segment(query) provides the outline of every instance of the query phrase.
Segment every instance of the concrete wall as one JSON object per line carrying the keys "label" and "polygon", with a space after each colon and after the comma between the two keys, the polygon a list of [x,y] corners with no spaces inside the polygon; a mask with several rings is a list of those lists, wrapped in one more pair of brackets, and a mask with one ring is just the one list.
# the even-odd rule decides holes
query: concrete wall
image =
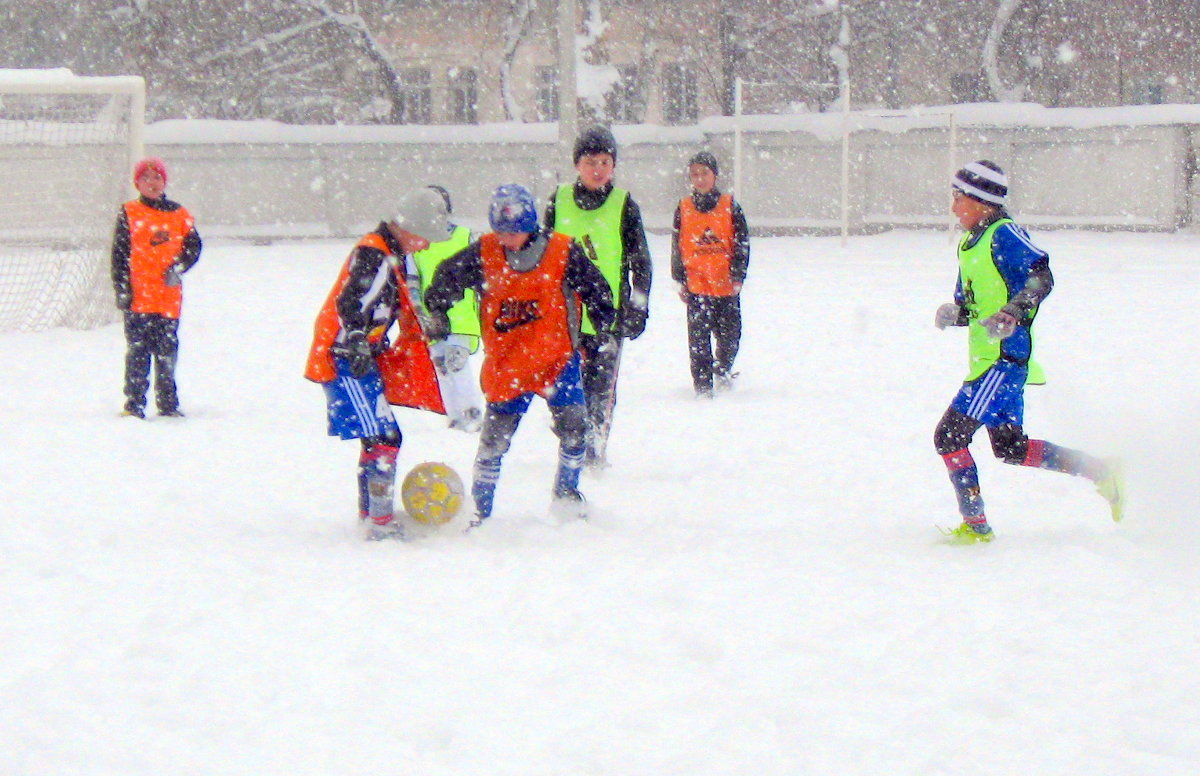
{"label": "concrete wall", "polygon": [[[1044,227],[1067,226],[1104,229],[1173,230],[1190,224],[1198,196],[1192,177],[1192,125],[1165,125],[1074,128],[968,126],[957,130],[955,151],[951,153],[949,128],[943,124],[896,131],[863,128],[850,134],[848,220],[854,233],[897,227],[940,227],[948,224],[948,179],[953,168],[973,159],[992,158],[1010,173],[1012,211],[1025,223]],[[452,191],[458,222],[483,228],[490,190],[504,181],[524,183],[543,201],[571,170],[545,132],[532,132],[529,140],[360,142],[229,142],[179,141],[155,132],[146,150],[168,159],[172,170],[170,193],[196,213],[204,234],[230,237],[352,236],[387,216],[399,193],[409,186],[437,183]],[[798,130],[767,128],[744,131],[740,200],[755,231],[824,231],[840,229],[842,214],[842,139]],[[721,186],[733,187],[733,132],[726,127],[699,129],[687,136],[643,127],[617,135],[621,143],[617,181],[632,191],[651,230],[669,230],[675,204],[688,190],[683,168],[689,155],[702,146],[714,151],[723,164]]]}

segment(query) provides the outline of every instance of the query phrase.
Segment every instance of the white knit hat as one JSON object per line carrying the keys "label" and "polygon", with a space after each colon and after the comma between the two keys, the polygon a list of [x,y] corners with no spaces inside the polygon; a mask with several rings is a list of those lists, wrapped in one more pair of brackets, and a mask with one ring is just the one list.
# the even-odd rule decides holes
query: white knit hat
{"label": "white knit hat", "polygon": [[422,187],[411,191],[401,197],[392,220],[400,229],[416,235],[432,243],[446,240],[450,232],[446,202],[439,193],[429,188]]}

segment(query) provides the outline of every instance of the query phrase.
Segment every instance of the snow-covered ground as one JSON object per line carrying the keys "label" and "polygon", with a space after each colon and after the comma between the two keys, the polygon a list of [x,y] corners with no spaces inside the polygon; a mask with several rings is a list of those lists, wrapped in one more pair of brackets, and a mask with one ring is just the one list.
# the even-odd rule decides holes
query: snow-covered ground
{"label": "snow-covered ground", "polygon": [[[456,523],[414,544],[366,544],[355,534],[355,444],[325,437],[323,392],[300,377],[314,317],[350,242],[210,246],[188,282],[179,377],[186,420],[120,419],[121,329],[0,335],[0,475],[4,500],[0,525],[0,773],[16,776],[483,774],[490,776],[794,776],[798,774],[1191,776],[1200,771],[1200,532],[1196,529],[1200,237],[1193,235],[1038,233],[1034,238],[1051,252],[1058,285],[1040,316],[1040,352],[1051,382],[1027,394],[1027,427],[1034,436],[1127,459],[1133,492],[1127,522],[1116,526],[1087,481],[996,463],[982,434],[974,446],[997,542],[983,547],[947,547],[933,526],[957,522],[953,496],[930,435],[966,368],[963,331],[935,331],[931,315],[954,287],[953,251],[944,232],[896,232],[869,237],[757,239],[745,299],[746,326],[737,391],[709,404],[693,399],[687,372],[683,312],[668,279],[666,240],[653,238],[658,273],[648,334],[627,348],[608,472],[583,481],[595,515],[587,523],[554,524],[546,513],[555,446],[543,405],[536,403],[507,458],[493,520],[469,536]],[[476,438],[446,429],[439,417],[402,410],[403,466],[443,459],[468,476]]]}

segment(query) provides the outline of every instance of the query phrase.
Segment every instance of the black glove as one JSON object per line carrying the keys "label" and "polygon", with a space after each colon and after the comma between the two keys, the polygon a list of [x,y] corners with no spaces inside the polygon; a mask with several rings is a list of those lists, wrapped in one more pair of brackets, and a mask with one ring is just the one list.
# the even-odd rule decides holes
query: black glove
{"label": "black glove", "polygon": [[172,263],[164,273],[163,278],[164,284],[169,287],[179,287],[182,283],[181,271],[178,265]]}
{"label": "black glove", "polygon": [[647,311],[632,307],[626,307],[621,309],[620,330],[620,334],[625,338],[633,340],[638,338],[644,332],[648,315]]}
{"label": "black glove", "polygon": [[449,319],[445,312],[429,311],[427,317],[421,322],[426,337],[433,341],[445,340],[451,334],[451,327]]}
{"label": "black glove", "polygon": [[352,375],[356,378],[362,378],[375,369],[375,359],[369,342],[363,332],[350,332],[347,336],[345,342],[334,346],[331,350],[337,355],[347,360]]}
{"label": "black glove", "polygon": [[606,331],[596,333],[597,349],[597,353],[608,354],[617,351],[619,344],[619,339],[617,334]]}

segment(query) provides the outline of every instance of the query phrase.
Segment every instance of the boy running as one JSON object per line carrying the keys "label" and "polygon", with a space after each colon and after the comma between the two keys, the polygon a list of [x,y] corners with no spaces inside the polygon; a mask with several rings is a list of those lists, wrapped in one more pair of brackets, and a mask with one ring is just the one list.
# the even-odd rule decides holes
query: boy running
{"label": "boy running", "polygon": [[966,232],[958,247],[959,275],[953,302],[941,305],[935,314],[936,327],[968,326],[969,368],[966,381],[939,422],[934,435],[935,448],[946,464],[964,522],[947,534],[957,543],[989,542],[995,537],[985,515],[976,466],[967,446],[980,426],[987,427],[994,454],[1006,463],[1034,467],[1086,477],[1096,483],[1099,492],[1110,504],[1114,521],[1122,519],[1124,504],[1123,480],[1119,461],[1109,462],[1041,440],[1029,439],[1023,429],[1023,401],[1025,384],[1044,384],[1042,369],[1033,359],[1033,325],[1038,309],[1053,287],[1048,254],[1035,246],[1004,208],[1009,186],[1003,170],[988,160],[968,164],[952,179],[953,213]]}

